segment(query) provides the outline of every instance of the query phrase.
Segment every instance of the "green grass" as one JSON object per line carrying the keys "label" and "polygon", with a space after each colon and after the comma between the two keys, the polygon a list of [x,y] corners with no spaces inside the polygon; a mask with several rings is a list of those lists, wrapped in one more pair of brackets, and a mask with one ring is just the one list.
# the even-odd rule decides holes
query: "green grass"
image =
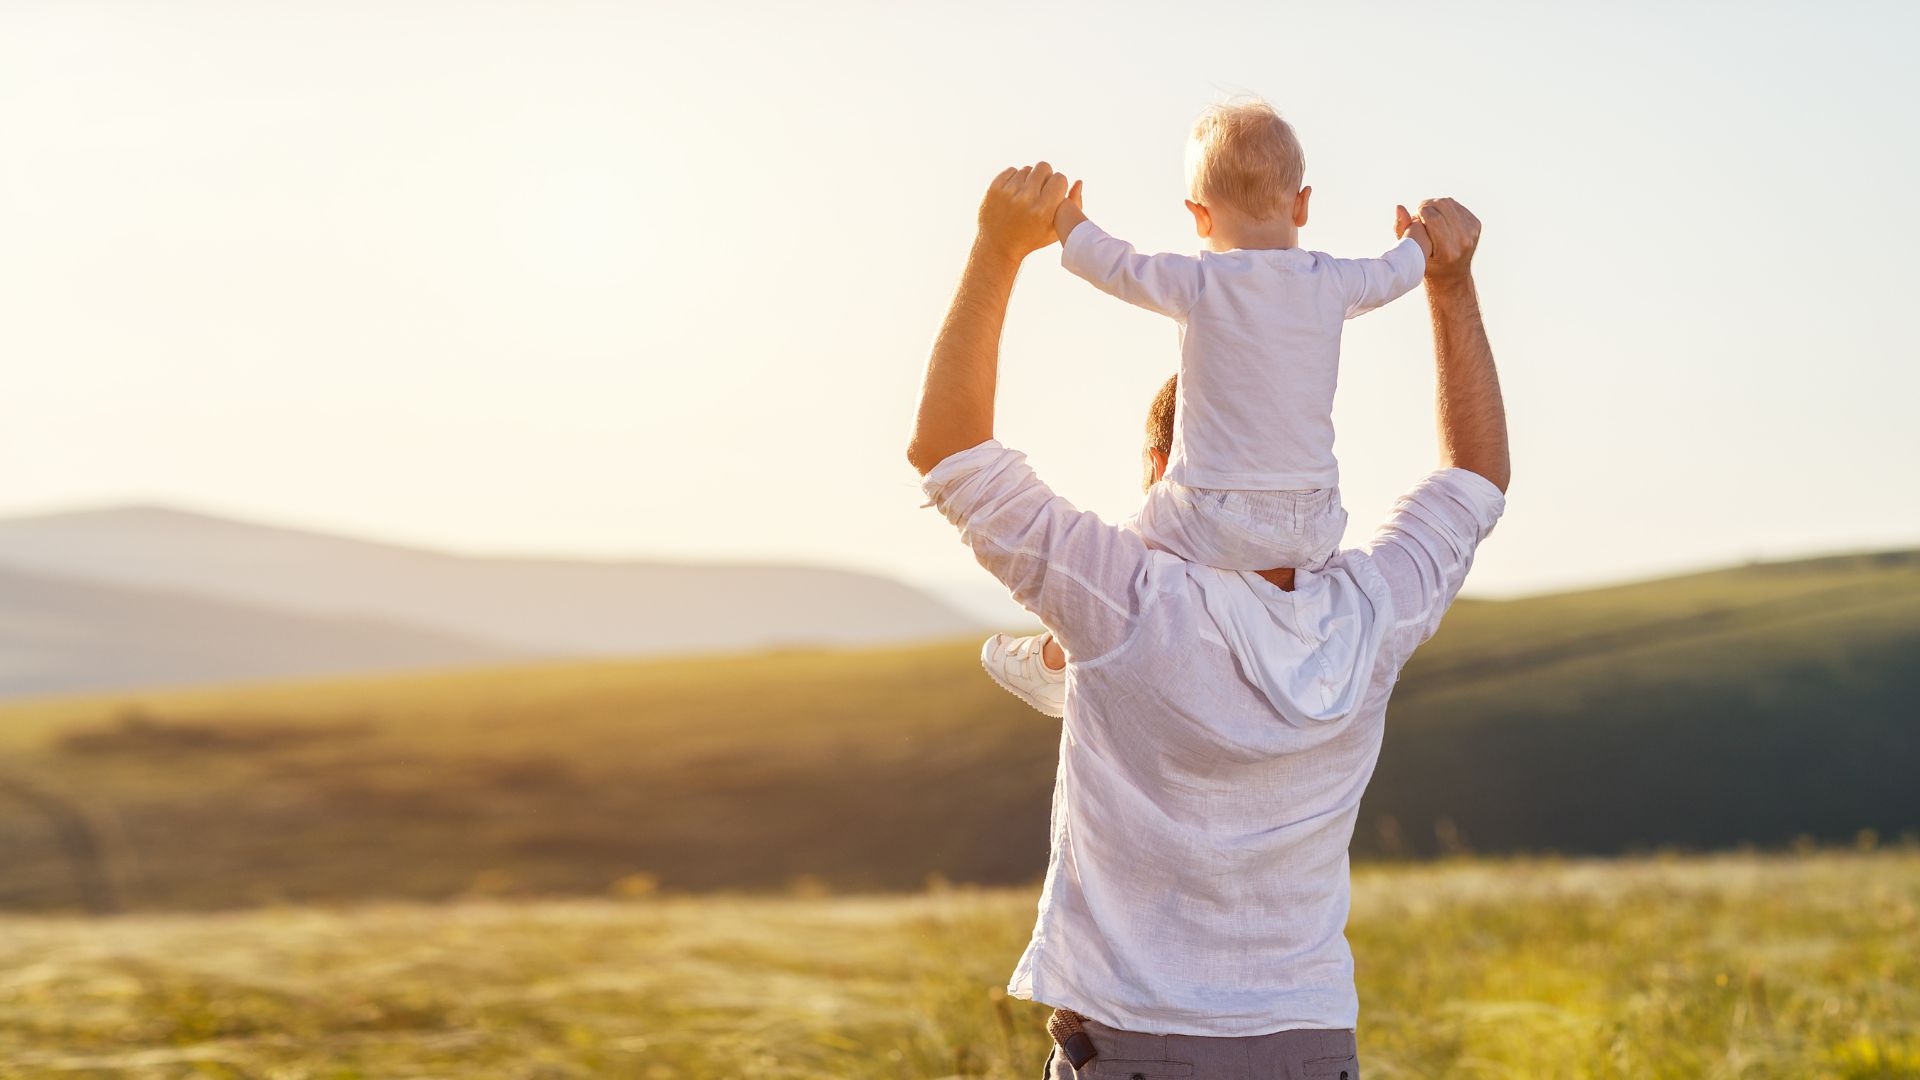
{"label": "green grass", "polygon": [[[952,890],[916,895],[774,899],[727,896],[263,909],[234,914],[0,918],[0,1077],[642,1077],[887,1078],[1036,1076],[1046,1051],[1039,1008],[999,994],[1033,919],[1031,890]],[[1357,870],[1352,938],[1361,982],[1363,1068],[1367,1077],[1920,1078],[1920,851],[1893,851],[1606,861],[1466,860]]]}
{"label": "green grass", "polygon": [[[672,662],[577,664],[429,677],[156,695],[137,704],[95,700],[18,708],[0,719],[17,744],[0,767],[74,799],[96,819],[132,906],[201,909],[283,900],[438,899],[472,892],[599,894],[628,874],[652,873],[679,889],[785,887],[797,877],[819,875],[846,889],[919,888],[929,874],[1003,883],[1034,879],[1045,858],[1045,825],[1058,727],[1018,704],[980,673],[971,644],[950,644],[866,653],[801,652]],[[46,823],[22,803],[0,800],[0,848],[24,853],[0,873],[0,908],[46,908],[73,902],[68,866]],[[1024,847],[994,840],[1015,820],[1032,839]]]}
{"label": "green grass", "polygon": [[[979,670],[973,640],[868,652],[797,651],[724,658],[564,664],[455,674],[191,691],[7,705],[0,721],[0,910],[57,910],[81,904],[73,861],[45,807],[51,798],[89,824],[127,907],[208,911],[257,903],[599,895],[630,874],[651,874],[672,890],[785,889],[797,879],[822,879],[837,891],[918,890],[929,877],[1005,886],[1035,881],[1041,870],[1059,730],[995,687]],[[1769,565],[1525,600],[1463,603],[1406,670],[1390,710],[1385,748],[1355,832],[1358,854],[1427,855],[1443,851],[1609,853],[1662,848],[1784,847],[1803,834],[1834,843],[1870,828],[1891,839],[1920,827],[1920,663],[1920,553],[1895,553]]]}

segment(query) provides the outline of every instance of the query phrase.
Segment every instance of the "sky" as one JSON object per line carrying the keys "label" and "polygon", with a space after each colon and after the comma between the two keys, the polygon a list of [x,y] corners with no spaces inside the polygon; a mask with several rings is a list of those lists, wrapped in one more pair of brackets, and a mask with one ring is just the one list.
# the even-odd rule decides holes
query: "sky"
{"label": "sky", "polygon": [[[1393,204],[1450,194],[1486,224],[1476,270],[1510,412],[1515,472],[1507,515],[1481,553],[1469,594],[1512,595],[1764,558],[1920,543],[1920,377],[1912,219],[1920,178],[1920,66],[1910,62],[1920,11],[1914,4],[1479,5],[1305,4],[699,4],[5,0],[0,28],[0,515],[154,502],[470,552],[826,563],[962,590],[989,584],[921,494],[903,452],[926,353],[966,252],[979,193],[1001,167],[1042,158],[1085,182],[1088,213],[1148,251],[1197,248],[1181,201],[1183,137],[1195,112],[1225,95],[1260,93],[1297,125],[1315,192],[1304,245],[1354,257],[1390,247]],[[998,433],[1074,503],[1116,520],[1138,505],[1140,434],[1148,398],[1177,362],[1174,327],[1067,276],[1054,247],[1024,267],[1003,343]],[[1431,349],[1423,301],[1414,295],[1347,325],[1335,422],[1353,542],[1434,462]]]}

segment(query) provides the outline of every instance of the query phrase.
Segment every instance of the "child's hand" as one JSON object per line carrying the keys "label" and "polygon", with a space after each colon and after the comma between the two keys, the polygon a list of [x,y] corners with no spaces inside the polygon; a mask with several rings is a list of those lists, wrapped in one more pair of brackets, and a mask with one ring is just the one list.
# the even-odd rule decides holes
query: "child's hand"
{"label": "child's hand", "polygon": [[1054,221],[1056,233],[1063,245],[1075,227],[1088,219],[1082,208],[1082,182],[1075,180],[1055,213]]}
{"label": "child's hand", "polygon": [[1434,249],[1424,222],[1412,216],[1404,205],[1398,205],[1396,209],[1395,233],[1397,238],[1412,237],[1428,260],[1432,260]]}

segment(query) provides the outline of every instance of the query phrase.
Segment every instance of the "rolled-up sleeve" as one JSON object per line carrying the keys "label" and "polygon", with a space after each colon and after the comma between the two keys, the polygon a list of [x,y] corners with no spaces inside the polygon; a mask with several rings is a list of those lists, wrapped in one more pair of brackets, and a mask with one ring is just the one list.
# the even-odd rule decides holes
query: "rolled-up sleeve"
{"label": "rolled-up sleeve", "polygon": [[1389,638],[1398,665],[1433,635],[1465,581],[1479,544],[1489,535],[1505,508],[1505,497],[1493,483],[1469,470],[1454,468],[1432,473],[1396,502],[1385,523],[1365,547],[1389,586],[1395,622]]}
{"label": "rolled-up sleeve", "polygon": [[1025,455],[990,440],[944,459],[923,477],[923,488],[931,504],[954,524],[980,564],[1006,586],[1016,601],[1046,624],[1076,663],[1097,659],[1125,643],[1137,621],[1146,596],[1150,553],[1137,535],[1104,522],[1095,514],[1081,511],[1049,489],[1026,462]]}

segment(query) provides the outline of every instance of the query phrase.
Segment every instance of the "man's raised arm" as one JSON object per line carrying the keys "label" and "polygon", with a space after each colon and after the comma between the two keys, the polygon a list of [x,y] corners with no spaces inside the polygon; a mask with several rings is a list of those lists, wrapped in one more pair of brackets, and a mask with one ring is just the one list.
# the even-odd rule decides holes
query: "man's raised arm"
{"label": "man's raised arm", "polygon": [[[1504,512],[1510,465],[1504,405],[1491,350],[1481,318],[1470,268],[1480,234],[1479,220],[1452,199],[1424,201],[1419,210],[1432,244],[1425,277],[1435,336],[1440,467],[1401,498],[1367,547],[1389,588],[1394,614],[1389,647],[1397,665],[1434,634],[1465,581],[1478,549]],[[1396,226],[1404,232],[1413,219],[1402,209]]]}
{"label": "man's raised arm", "polygon": [[999,340],[1014,279],[1024,257],[1054,241],[1053,214],[1069,189],[1065,179],[1041,162],[1028,169],[1007,170],[994,180],[980,206],[979,230],[960,283],[930,356],[907,459],[923,474],[922,489],[932,505],[955,526],[979,563],[1007,587],[1011,596],[1046,624],[1067,653],[1088,664],[1128,642],[1148,577],[1149,551],[1137,535],[1104,522],[1053,493],[1026,463],[1023,455],[992,441]]}
{"label": "man's raised arm", "polygon": [[1025,256],[1055,241],[1053,215],[1068,191],[1068,180],[1044,161],[1027,168],[1005,170],[991,183],[979,209],[977,234],[963,274],[929,359],[907,457],[923,476],[948,457],[992,438],[999,341],[1015,277]]}
{"label": "man's raised arm", "polygon": [[1491,347],[1483,324],[1471,272],[1471,260],[1480,237],[1481,224],[1471,212],[1450,198],[1423,201],[1418,218],[1426,225],[1433,247],[1425,278],[1435,336],[1437,372],[1437,412],[1442,466],[1469,470],[1487,479],[1504,493],[1510,481],[1510,459],[1505,410]]}

